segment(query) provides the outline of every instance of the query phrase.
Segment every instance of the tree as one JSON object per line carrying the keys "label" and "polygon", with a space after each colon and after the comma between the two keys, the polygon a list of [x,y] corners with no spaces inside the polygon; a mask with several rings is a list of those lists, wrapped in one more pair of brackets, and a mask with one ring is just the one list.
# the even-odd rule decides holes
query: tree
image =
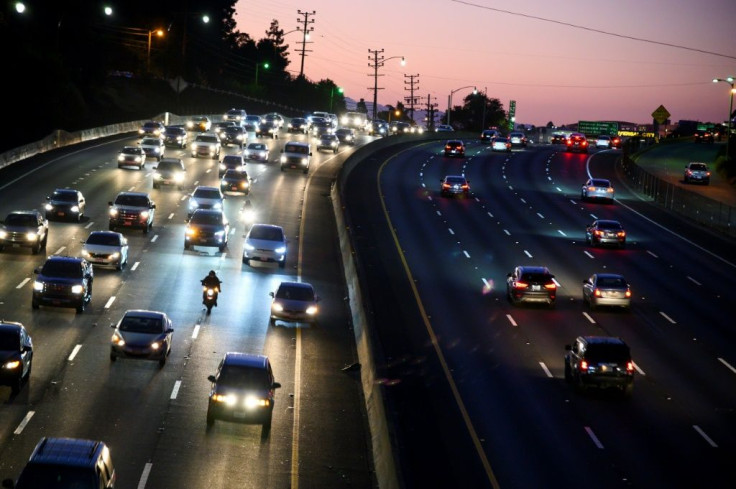
{"label": "tree", "polygon": [[368,113],[367,106],[365,101],[362,97],[357,103],[356,106],[356,110],[357,112],[361,112],[366,114]]}

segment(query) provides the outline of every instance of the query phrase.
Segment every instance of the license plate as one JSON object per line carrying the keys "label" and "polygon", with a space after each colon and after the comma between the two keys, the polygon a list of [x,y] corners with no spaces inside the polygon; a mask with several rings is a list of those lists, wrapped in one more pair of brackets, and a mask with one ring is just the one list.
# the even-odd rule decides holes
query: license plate
{"label": "license plate", "polygon": [[58,212],[58,215],[61,216],[65,216],[65,213],[63,212]]}
{"label": "license plate", "polygon": [[233,416],[237,418],[243,418],[247,417],[247,412],[245,411],[240,411],[236,410],[234,411],[233,412]]}
{"label": "license plate", "polygon": [[541,290],[541,286],[539,285],[532,285],[532,289],[533,291],[537,291]]}
{"label": "license plate", "polygon": [[123,225],[125,226],[129,226],[133,224],[130,222],[124,222]]}

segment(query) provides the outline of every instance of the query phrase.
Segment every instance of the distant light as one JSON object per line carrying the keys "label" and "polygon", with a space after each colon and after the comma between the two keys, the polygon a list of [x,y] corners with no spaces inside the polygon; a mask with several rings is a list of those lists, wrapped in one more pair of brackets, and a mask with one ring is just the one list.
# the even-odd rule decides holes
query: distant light
{"label": "distant light", "polygon": [[308,32],[306,32],[304,37],[305,37],[306,40],[309,40],[310,38],[310,33]]}
{"label": "distant light", "polygon": [[16,2],[15,4],[15,8],[16,12],[21,14],[25,12],[26,8],[25,4],[21,2]]}
{"label": "distant light", "polygon": [[104,9],[104,14],[108,16],[110,16],[113,14],[113,10],[112,7],[108,6],[105,6]]}
{"label": "distant light", "polygon": [[208,23],[210,22],[210,17],[207,15],[203,15],[202,18],[203,23],[207,24]]}
{"label": "distant light", "polygon": [[406,61],[404,57],[402,55],[401,60],[401,65],[404,66],[406,65]]}

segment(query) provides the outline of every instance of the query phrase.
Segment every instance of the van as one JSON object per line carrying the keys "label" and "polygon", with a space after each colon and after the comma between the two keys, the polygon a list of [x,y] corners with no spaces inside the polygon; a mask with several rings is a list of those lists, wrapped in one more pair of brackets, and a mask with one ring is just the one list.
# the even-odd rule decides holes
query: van
{"label": "van", "polygon": [[312,155],[311,147],[309,143],[290,141],[285,144],[281,152],[280,165],[281,171],[285,171],[285,169],[301,169],[306,174],[308,173],[310,162],[310,158]]}

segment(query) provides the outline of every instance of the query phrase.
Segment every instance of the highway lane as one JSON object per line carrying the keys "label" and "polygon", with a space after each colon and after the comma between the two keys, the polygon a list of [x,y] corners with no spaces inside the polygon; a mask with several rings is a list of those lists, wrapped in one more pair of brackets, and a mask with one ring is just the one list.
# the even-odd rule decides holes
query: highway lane
{"label": "highway lane", "polygon": [[[24,323],[34,338],[34,368],[30,386],[13,399],[8,388],[0,387],[0,478],[16,477],[40,436],[65,436],[100,439],[110,444],[118,473],[118,487],[298,487],[300,483],[308,487],[371,487],[373,483],[360,380],[340,370],[355,361],[354,345],[344,302],[344,286],[336,256],[333,211],[326,194],[342,161],[352,150],[344,146],[339,155],[314,153],[310,177],[297,172],[279,172],[278,151],[286,139],[305,139],[305,136],[283,136],[271,142],[271,164],[248,163],[249,174],[256,180],[250,197],[261,221],[283,225],[289,240],[289,254],[284,271],[275,266],[244,266],[241,261],[244,226],[238,219],[244,197],[228,196],[224,208],[234,228],[225,254],[212,249],[183,251],[183,237],[186,215],[186,192],[197,184],[217,185],[217,169],[213,160],[190,158],[184,151],[172,150],[167,156],[182,156],[187,167],[187,187],[183,193],[173,188],[151,189],[151,160],[143,171],[117,169],[115,157],[119,147],[136,141],[131,138],[117,138],[18,165],[2,174],[3,197],[0,214],[16,208],[39,208],[54,187],[76,186],[88,200],[88,216],[81,224],[52,222],[47,252],[76,255],[90,229],[107,229],[107,203],[120,190],[149,191],[158,206],[152,232],[126,231],[130,245],[129,265],[122,273],[96,268],[92,303],[84,313],[52,308],[30,309],[30,294],[34,267],[43,263],[43,256],[15,250],[0,254],[3,272],[1,317]],[[204,430],[210,376],[226,350],[268,354],[282,388],[277,391],[273,425],[269,437],[259,427],[218,422],[212,430]],[[110,326],[129,308],[164,310],[173,318],[175,331],[172,353],[166,366],[123,359],[109,363]],[[322,313],[318,327],[268,326],[269,294],[281,280],[311,281],[321,297]],[[199,280],[213,268],[224,282],[219,304],[210,317],[203,315]]]}
{"label": "highway lane", "polygon": [[[381,337],[387,358],[413,353],[423,359],[422,385],[397,384],[387,392],[408,411],[433,410],[436,416],[416,417],[398,414],[397,429],[413,453],[402,458],[415,486],[456,477],[476,487],[492,486],[496,477],[502,487],[593,487],[709,485],[720,488],[732,473],[726,461],[734,446],[733,393],[733,338],[723,292],[734,286],[731,263],[699,251],[692,243],[666,234],[656,225],[627,208],[644,208],[616,181],[621,202],[611,206],[579,202],[580,187],[587,175],[586,156],[556,153],[553,148],[535,148],[503,156],[470,142],[466,159],[449,160],[440,155],[441,145],[434,143],[374,163],[373,175],[386,160],[376,187],[385,200],[386,210],[412,277],[387,268],[399,266],[393,243],[368,251],[367,235],[387,234],[384,215],[366,219],[366,206],[353,208],[370,190],[348,202],[371,287],[377,323],[402,324],[402,337]],[[575,395],[563,381],[563,346],[579,334],[607,334],[624,337],[631,346],[639,371],[633,400],[625,403],[605,395]],[[561,284],[556,310],[533,307],[511,308],[505,300],[505,274],[518,264],[547,264]],[[580,299],[581,279],[598,270],[621,271],[632,282],[636,298],[632,313],[586,310]],[[621,219],[630,235],[627,250],[595,249],[584,245],[583,228],[593,217]],[[439,199],[438,180],[446,174],[462,172],[469,177],[475,194],[470,200]],[[375,289],[388,279],[396,289],[414,283],[426,316],[420,314],[410,291],[392,295]],[[592,158],[590,169],[596,176],[613,176],[613,159],[602,155]],[[694,241],[702,241],[702,230],[679,224]],[[405,321],[382,312],[393,300]],[[720,252],[726,245],[712,236],[708,246]],[[428,469],[444,461],[449,473]],[[673,219],[655,213],[664,227]],[[350,187],[345,194],[354,196],[359,189]],[[481,468],[485,457],[493,470]],[[454,385],[458,393],[447,403]],[[366,181],[367,168],[357,180]]]}

